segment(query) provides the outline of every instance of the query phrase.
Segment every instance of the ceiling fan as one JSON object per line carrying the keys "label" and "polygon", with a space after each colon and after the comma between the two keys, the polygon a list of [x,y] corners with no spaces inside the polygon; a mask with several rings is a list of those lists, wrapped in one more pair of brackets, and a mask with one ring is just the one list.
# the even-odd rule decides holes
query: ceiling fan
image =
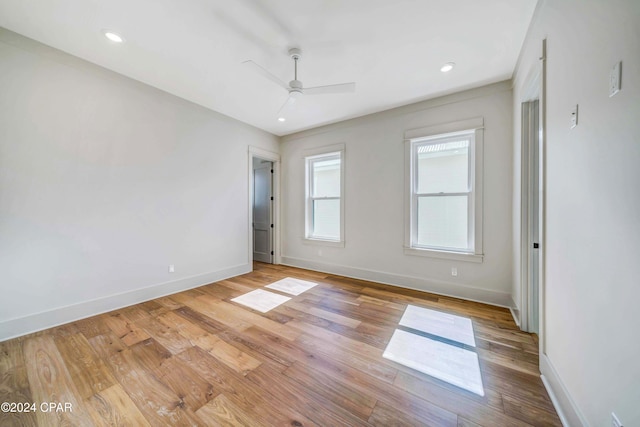
{"label": "ceiling fan", "polygon": [[287,84],[263,67],[251,60],[244,61],[243,64],[249,67],[261,75],[288,91],[289,95],[286,101],[280,109],[277,115],[279,121],[285,121],[286,117],[290,110],[299,98],[303,95],[330,94],[350,93],[355,91],[355,82],[312,87],[308,88],[303,87],[303,83],[299,80],[297,74],[298,62],[301,58],[302,52],[299,48],[291,48],[288,52],[294,63],[294,79]]}

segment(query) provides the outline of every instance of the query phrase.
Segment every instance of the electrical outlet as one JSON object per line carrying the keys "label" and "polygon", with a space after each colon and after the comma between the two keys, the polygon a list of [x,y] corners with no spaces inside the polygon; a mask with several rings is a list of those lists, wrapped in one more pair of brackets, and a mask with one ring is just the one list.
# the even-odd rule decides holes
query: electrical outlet
{"label": "electrical outlet", "polygon": [[621,61],[615,64],[610,73],[609,96],[612,97],[620,91],[621,87]]}
{"label": "electrical outlet", "polygon": [[612,419],[612,427],[624,427],[623,425],[614,413],[613,412],[611,413]]}
{"label": "electrical outlet", "polygon": [[169,265],[168,269],[169,273],[173,273],[175,272],[175,268],[174,265]]}
{"label": "electrical outlet", "polygon": [[451,274],[452,276],[456,276],[458,275],[458,271],[456,267],[452,267],[451,270]]}

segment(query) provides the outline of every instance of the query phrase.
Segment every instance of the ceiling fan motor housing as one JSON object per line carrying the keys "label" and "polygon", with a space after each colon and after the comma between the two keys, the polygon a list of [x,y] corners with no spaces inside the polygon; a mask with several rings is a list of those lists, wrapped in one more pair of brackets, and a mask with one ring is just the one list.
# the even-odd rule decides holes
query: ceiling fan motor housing
{"label": "ceiling fan motor housing", "polygon": [[292,59],[297,60],[301,59],[302,53],[301,49],[297,48],[290,48],[288,52],[289,54]]}
{"label": "ceiling fan motor housing", "polygon": [[290,86],[289,92],[291,96],[298,96],[302,94],[303,89],[303,85],[301,81],[297,80],[293,80],[289,82],[289,86]]}

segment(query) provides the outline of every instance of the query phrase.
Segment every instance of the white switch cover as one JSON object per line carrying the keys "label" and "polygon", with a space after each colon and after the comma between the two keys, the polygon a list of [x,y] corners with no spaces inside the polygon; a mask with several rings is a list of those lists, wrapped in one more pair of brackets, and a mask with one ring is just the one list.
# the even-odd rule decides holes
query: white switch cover
{"label": "white switch cover", "polygon": [[175,268],[174,265],[169,265],[168,271],[170,272],[168,273],[171,273],[175,272]]}
{"label": "white switch cover", "polygon": [[621,87],[621,62],[617,62],[614,66],[610,73],[609,96],[612,97],[620,91]]}
{"label": "white switch cover", "polygon": [[572,111],[571,114],[571,129],[575,128],[577,126],[578,122],[578,105],[576,105]]}
{"label": "white switch cover", "polygon": [[456,267],[452,267],[451,270],[451,274],[452,276],[456,276],[458,275],[458,271]]}
{"label": "white switch cover", "polygon": [[612,417],[612,427],[624,427],[623,425],[614,413],[613,412],[611,413]]}

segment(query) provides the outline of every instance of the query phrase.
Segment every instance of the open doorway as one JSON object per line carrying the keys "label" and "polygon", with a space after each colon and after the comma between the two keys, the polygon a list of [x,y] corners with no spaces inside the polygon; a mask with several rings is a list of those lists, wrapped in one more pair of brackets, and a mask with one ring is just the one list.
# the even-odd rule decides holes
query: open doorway
{"label": "open doorway", "polygon": [[252,223],[253,241],[253,260],[268,263],[273,263],[274,250],[273,249],[273,230],[274,226],[273,219],[273,175],[274,171],[273,166],[273,162],[256,157],[253,157],[253,194],[252,213],[253,219]]}
{"label": "open doorway", "polygon": [[275,264],[279,264],[279,240],[278,227],[279,223],[278,194],[279,182],[278,178],[279,164],[279,154],[249,146],[249,237],[248,241],[249,255],[249,262],[256,261]]}

